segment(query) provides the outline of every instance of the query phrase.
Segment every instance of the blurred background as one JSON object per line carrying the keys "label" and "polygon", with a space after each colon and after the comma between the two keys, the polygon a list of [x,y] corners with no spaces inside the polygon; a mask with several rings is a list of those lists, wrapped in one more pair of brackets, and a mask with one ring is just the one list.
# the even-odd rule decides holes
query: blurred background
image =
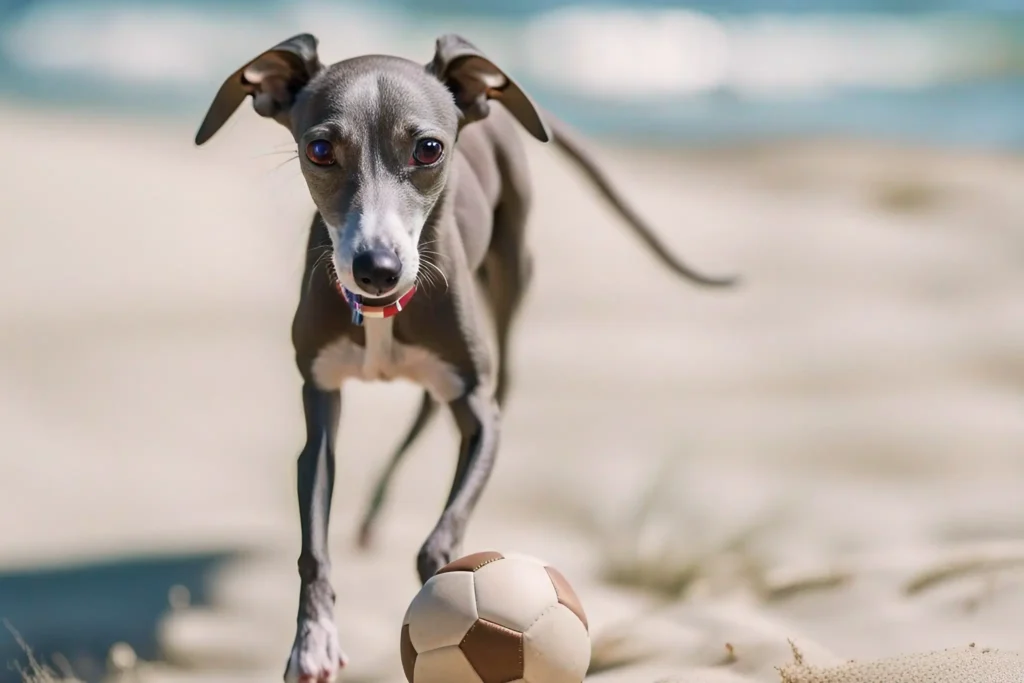
{"label": "blurred background", "polygon": [[341,57],[376,51],[420,57],[439,33],[456,29],[473,35],[551,109],[587,131],[654,143],[728,141],[814,134],[855,134],[951,145],[997,148],[1020,147],[1021,72],[1024,67],[1024,33],[1018,0],[704,0],[686,3],[673,0],[567,2],[559,0],[486,1],[482,0],[360,2],[260,0],[248,2],[123,2],[4,0],[2,7],[4,65],[1,84],[6,97],[141,116],[193,116],[205,106],[211,89],[241,56],[284,35],[309,30],[323,37],[323,51]]}
{"label": "blurred background", "polygon": [[[500,463],[471,528],[465,549],[514,549],[547,557],[573,578],[595,624],[595,679],[655,680],[639,662],[661,661],[673,671],[724,667],[744,681],[775,681],[791,637],[839,660],[979,642],[1019,649],[1024,628],[1024,304],[1024,4],[1019,0],[646,0],[639,2],[535,0],[177,0],[0,0],[0,199],[0,620],[0,682],[75,676],[82,681],[278,681],[291,644],[298,587],[294,460],[303,439],[298,380],[288,339],[312,208],[286,131],[255,116],[248,102],[211,143],[197,150],[191,139],[221,81],[247,60],[298,31],[316,34],[325,63],[365,53],[392,53],[427,63],[440,33],[462,33],[512,75],[537,101],[587,135],[604,167],[677,251],[705,272],[743,276],[736,291],[703,291],[675,282],[637,243],[558,152],[526,139],[538,198],[531,226],[538,273],[515,336],[513,397],[505,417]],[[416,587],[413,558],[448,490],[456,443],[451,425],[438,420],[401,470],[374,549],[355,553],[352,535],[371,483],[416,407],[417,389],[401,384],[346,389],[332,530],[339,626],[354,680],[399,680],[396,626]],[[738,659],[722,658],[723,643],[741,644]]]}

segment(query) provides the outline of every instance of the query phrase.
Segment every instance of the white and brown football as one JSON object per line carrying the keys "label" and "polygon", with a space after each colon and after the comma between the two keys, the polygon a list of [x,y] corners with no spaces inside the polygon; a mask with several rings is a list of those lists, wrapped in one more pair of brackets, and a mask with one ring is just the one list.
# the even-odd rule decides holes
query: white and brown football
{"label": "white and brown football", "polygon": [[581,683],[590,664],[591,646],[587,619],[578,597],[564,576],[556,569],[534,558],[489,551],[471,554],[451,562],[429,579],[413,599],[402,622],[400,651],[403,668],[409,683]]}

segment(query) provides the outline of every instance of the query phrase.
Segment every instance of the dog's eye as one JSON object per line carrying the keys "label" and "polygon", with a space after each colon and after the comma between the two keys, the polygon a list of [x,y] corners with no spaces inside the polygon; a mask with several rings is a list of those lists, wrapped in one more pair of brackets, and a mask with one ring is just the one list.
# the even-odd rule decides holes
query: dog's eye
{"label": "dog's eye", "polygon": [[318,165],[325,166],[332,165],[335,161],[335,156],[333,146],[329,141],[320,139],[309,143],[306,148],[306,155],[312,162]]}
{"label": "dog's eye", "polygon": [[412,157],[412,162],[414,165],[427,166],[434,164],[441,158],[443,151],[443,146],[441,142],[435,139],[429,138],[425,138],[416,142]]}

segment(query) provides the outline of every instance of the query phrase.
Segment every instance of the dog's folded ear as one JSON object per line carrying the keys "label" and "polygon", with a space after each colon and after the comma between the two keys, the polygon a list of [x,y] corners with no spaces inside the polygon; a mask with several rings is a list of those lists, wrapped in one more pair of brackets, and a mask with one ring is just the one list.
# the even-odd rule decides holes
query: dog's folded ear
{"label": "dog's folded ear", "polygon": [[542,142],[551,140],[550,130],[531,99],[513,80],[469,42],[458,35],[446,34],[437,39],[434,58],[426,68],[450,89],[463,116],[463,124],[485,118],[489,112],[489,99],[499,100],[531,135]]}
{"label": "dog's folded ear", "polygon": [[318,41],[313,35],[304,33],[292,37],[264,52],[244,65],[225,80],[215,97],[195,137],[195,145],[201,145],[210,139],[226,122],[247,96],[252,95],[254,110],[262,116],[272,118],[288,128],[288,115],[298,93],[322,68],[317,49]]}

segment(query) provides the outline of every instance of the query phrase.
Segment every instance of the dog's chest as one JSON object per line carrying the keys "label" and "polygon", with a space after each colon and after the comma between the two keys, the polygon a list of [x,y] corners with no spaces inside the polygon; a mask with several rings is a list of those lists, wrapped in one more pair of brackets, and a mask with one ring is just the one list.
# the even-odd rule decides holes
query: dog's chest
{"label": "dog's chest", "polygon": [[313,378],[321,388],[327,390],[339,389],[346,379],[369,381],[388,381],[404,379],[423,386],[438,401],[449,402],[461,396],[464,390],[464,381],[456,369],[433,353],[418,346],[403,344],[395,340],[393,334],[393,319],[366,319],[364,328],[366,340],[365,348],[344,337],[324,347],[317,355],[312,366]]}

